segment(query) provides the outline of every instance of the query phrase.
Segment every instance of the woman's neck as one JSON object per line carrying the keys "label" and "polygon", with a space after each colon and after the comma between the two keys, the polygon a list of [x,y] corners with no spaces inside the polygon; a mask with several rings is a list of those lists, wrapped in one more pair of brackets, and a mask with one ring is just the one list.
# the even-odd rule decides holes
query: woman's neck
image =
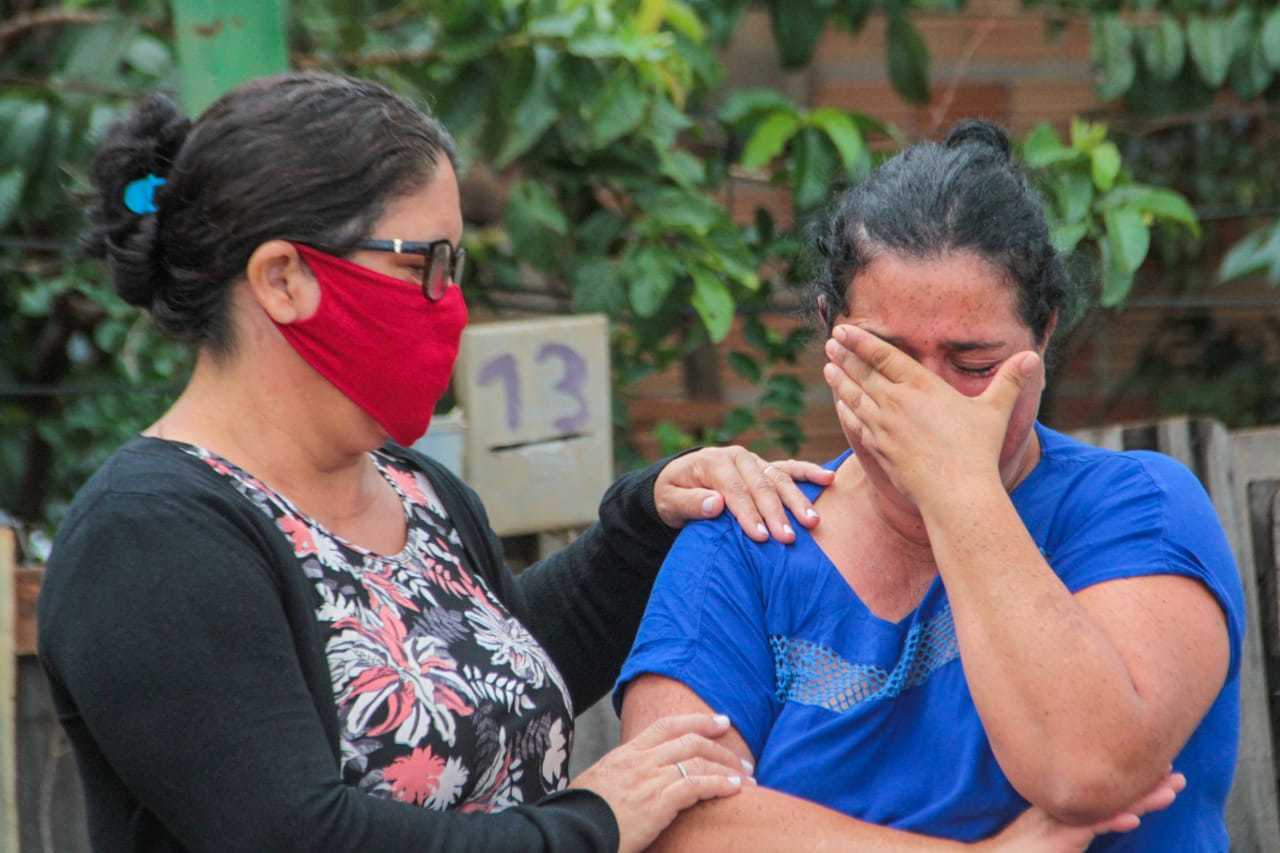
{"label": "woman's neck", "polygon": [[847,509],[849,517],[863,542],[872,543],[879,563],[891,555],[894,567],[901,570],[910,569],[932,573],[935,569],[932,552],[924,522],[918,511],[886,484],[881,484],[865,470],[856,456],[850,456],[840,467],[833,487],[839,495],[839,503]]}
{"label": "woman's neck", "polygon": [[[240,358],[221,360],[202,350],[186,389],[172,407],[143,434],[198,445],[230,460],[301,507],[324,505],[341,516],[360,512],[370,501],[370,490],[378,481],[367,461],[368,448],[340,439],[322,414],[326,409],[307,399],[307,384],[280,367],[280,360]],[[276,366],[271,370],[254,367],[269,362]]]}

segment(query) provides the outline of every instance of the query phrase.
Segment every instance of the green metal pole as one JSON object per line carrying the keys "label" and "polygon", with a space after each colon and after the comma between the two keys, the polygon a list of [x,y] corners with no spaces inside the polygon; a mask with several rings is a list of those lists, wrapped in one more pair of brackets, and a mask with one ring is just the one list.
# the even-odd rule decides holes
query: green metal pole
{"label": "green metal pole", "polygon": [[286,0],[172,0],[177,40],[177,53],[184,105],[191,115],[197,115],[227,90],[251,78],[288,71]]}

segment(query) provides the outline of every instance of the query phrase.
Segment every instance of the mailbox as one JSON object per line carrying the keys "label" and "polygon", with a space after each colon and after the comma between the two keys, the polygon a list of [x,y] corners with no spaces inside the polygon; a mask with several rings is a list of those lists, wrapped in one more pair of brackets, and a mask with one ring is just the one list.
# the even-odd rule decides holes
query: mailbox
{"label": "mailbox", "polygon": [[608,321],[602,314],[483,323],[467,327],[453,381],[466,418],[465,479],[483,498],[493,529],[502,536],[586,526],[595,521],[600,498],[612,481],[612,421],[609,388]]}

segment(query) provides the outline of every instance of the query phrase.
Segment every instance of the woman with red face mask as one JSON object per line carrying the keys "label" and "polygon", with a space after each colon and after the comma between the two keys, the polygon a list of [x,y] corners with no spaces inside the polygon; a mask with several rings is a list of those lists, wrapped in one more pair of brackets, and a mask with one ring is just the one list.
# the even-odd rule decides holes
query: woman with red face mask
{"label": "woman with red face mask", "polygon": [[100,850],[388,851],[393,850],[634,850],[647,845],[678,811],[702,799],[732,796],[749,782],[750,767],[714,740],[731,724],[722,715],[702,713],[666,717],[571,781],[566,774],[575,713],[597,700],[616,676],[663,556],[683,522],[730,509],[751,537],[795,540],[782,506],[811,527],[818,518],[789,475],[828,483],[829,475],[795,462],[768,466],[743,449],[701,450],[619,479],[601,503],[600,521],[563,552],[513,577],[476,496],[440,465],[412,451],[449,379],[467,313],[457,281],[463,273],[462,224],[452,141],[438,123],[380,85],[330,75],[298,74],[252,82],[228,94],[191,123],[166,98],[150,98],[108,133],[94,163],[89,249],[106,259],[120,297],[149,311],[160,328],[198,348],[194,372],[179,399],[160,419],[114,454],[79,493],[58,533],[39,604],[39,650],[82,773],[93,845]]}

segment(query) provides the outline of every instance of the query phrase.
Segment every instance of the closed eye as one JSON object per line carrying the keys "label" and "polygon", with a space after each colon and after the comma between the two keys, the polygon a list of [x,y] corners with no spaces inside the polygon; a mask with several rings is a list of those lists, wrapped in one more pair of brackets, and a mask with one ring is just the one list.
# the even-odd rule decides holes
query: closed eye
{"label": "closed eye", "polygon": [[956,364],[955,366],[958,371],[967,375],[979,377],[984,377],[992,374],[998,366],[1000,362],[994,362],[983,365],[966,365]]}

